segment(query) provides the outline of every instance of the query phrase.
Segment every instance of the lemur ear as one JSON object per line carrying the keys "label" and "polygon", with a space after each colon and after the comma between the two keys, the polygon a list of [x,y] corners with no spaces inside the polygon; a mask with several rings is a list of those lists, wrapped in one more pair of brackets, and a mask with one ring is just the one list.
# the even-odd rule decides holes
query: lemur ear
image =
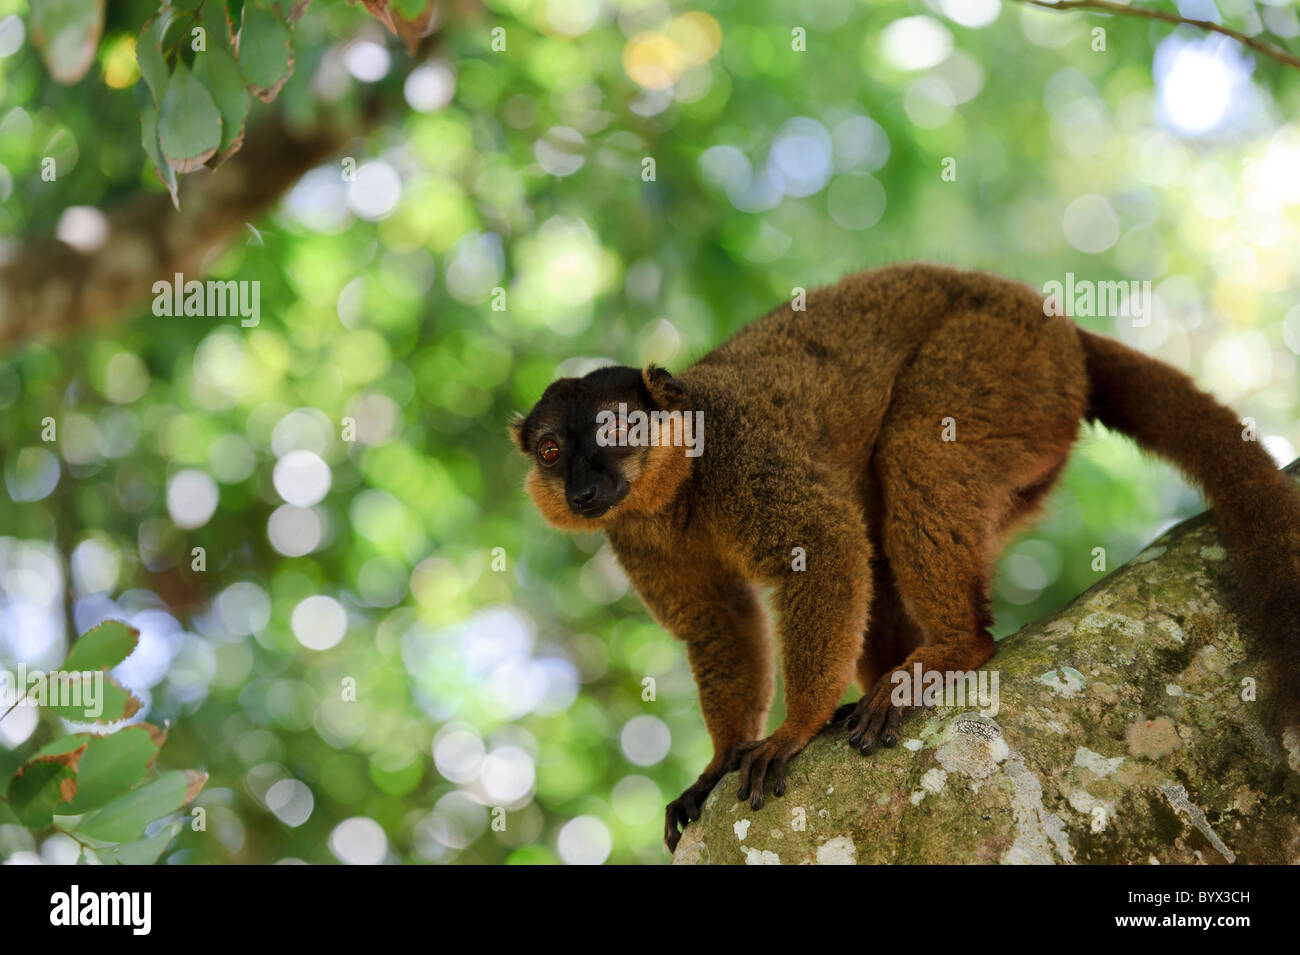
{"label": "lemur ear", "polygon": [[669,407],[678,403],[686,396],[681,384],[668,371],[653,364],[645,366],[642,375],[643,382],[652,399],[658,404],[665,407]]}
{"label": "lemur ear", "polygon": [[525,443],[525,439],[524,426],[527,419],[521,414],[515,413],[512,417],[509,423],[508,428],[512,441],[519,451],[525,454],[530,453]]}

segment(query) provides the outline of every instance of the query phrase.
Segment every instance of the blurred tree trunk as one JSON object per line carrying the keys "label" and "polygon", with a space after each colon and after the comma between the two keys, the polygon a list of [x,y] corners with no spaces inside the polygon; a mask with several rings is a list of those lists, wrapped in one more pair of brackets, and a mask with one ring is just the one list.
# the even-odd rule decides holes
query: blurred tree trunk
{"label": "blurred tree trunk", "polygon": [[[292,126],[278,109],[251,128],[241,150],[215,170],[205,169],[182,177],[180,210],[176,210],[165,193],[141,194],[103,211],[109,225],[106,240],[95,250],[83,253],[52,237],[23,237],[0,245],[0,344],[72,334],[125,316],[151,300],[153,283],[180,274],[199,279],[214,256],[241,234],[253,235],[245,227],[272,207],[305,173],[342,149],[353,138],[366,135],[385,115],[406,108],[400,85],[376,84],[362,99],[359,109],[324,108],[319,126],[305,130]],[[443,32],[427,14],[394,30],[405,41],[413,63],[427,56],[441,44]],[[453,17],[474,16],[479,6],[471,0],[450,5]]]}
{"label": "blurred tree trunk", "polygon": [[242,150],[219,168],[185,176],[180,210],[174,209],[166,193],[142,194],[104,212],[108,222],[107,239],[95,250],[83,253],[54,238],[31,237],[0,248],[0,342],[54,337],[112,320],[152,299],[152,285],[179,272],[197,279],[212,256],[240,233],[252,235],[244,226],[272,206],[302,175],[366,129],[366,123],[301,132],[291,129],[277,112],[250,133]]}
{"label": "blurred tree trunk", "polygon": [[[848,746],[845,730],[827,730],[790,764],[786,796],[771,799],[757,812],[735,798],[736,778],[729,775],[709,797],[702,820],[687,828],[673,860],[677,864],[912,863],[1300,863],[1300,740],[1292,727],[1281,740],[1269,724],[1270,704],[1256,653],[1228,607],[1232,573],[1210,514],[1184,522],[1060,611],[1001,641],[986,670],[999,673],[997,714],[980,717],[975,706],[937,707],[906,716],[900,746],[865,757]],[[1300,481],[1300,460],[1286,470]]]}

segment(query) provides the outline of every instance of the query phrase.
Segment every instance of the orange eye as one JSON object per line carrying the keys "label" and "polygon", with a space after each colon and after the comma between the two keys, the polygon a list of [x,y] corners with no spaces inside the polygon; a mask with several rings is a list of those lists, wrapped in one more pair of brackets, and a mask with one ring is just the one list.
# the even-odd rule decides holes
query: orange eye
{"label": "orange eye", "polygon": [[540,461],[545,465],[549,466],[554,464],[558,459],[560,455],[560,448],[558,443],[554,439],[546,438],[539,443],[537,449],[537,455]]}

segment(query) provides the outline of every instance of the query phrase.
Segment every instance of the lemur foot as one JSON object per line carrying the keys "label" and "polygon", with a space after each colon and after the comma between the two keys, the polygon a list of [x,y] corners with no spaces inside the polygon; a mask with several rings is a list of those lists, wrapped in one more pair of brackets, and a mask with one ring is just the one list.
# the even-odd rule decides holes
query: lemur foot
{"label": "lemur foot", "polygon": [[700,818],[702,808],[707,797],[722,776],[722,771],[714,773],[705,773],[676,799],[669,803],[666,808],[664,842],[670,852],[674,852],[684,830],[689,823]]}
{"label": "lemur foot", "polygon": [[865,756],[875,752],[878,742],[888,748],[897,745],[904,707],[895,705],[891,699],[893,684],[883,677],[870,692],[864,694],[857,703],[844,705],[835,712],[834,720],[842,719],[844,727],[855,730],[849,737],[850,745],[858,748]]}
{"label": "lemur foot", "polygon": [[860,701],[840,705],[832,715],[824,730],[833,728],[837,725],[845,721],[857,708]]}
{"label": "lemur foot", "polygon": [[779,730],[764,740],[744,743],[733,748],[728,758],[728,769],[738,766],[740,782],[736,797],[741,800],[749,799],[751,807],[756,810],[764,805],[764,789],[767,778],[771,776],[773,793],[779,797],[784,795],[786,790],[785,768],[790,759],[806,746],[807,740]]}

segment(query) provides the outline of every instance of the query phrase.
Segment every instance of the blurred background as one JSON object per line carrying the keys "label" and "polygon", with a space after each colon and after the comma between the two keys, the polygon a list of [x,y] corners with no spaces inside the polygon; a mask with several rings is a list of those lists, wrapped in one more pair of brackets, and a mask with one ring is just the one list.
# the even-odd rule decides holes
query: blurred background
{"label": "blurred background", "polygon": [[[834,0],[672,3],[656,0],[494,0],[440,9],[436,41],[414,58],[359,5],[316,2],[294,29],[295,73],[273,107],[253,106],[299,126],[381,103],[376,122],[310,169],[202,267],[202,277],[260,282],[260,320],[156,316],[146,300],[107,320],[0,342],[0,667],[57,665],[75,636],[102,619],[122,619],[141,630],[140,648],[114,673],[147,704],[138,718],[172,725],[163,763],[207,770],[208,832],[182,831],[163,862],[664,863],[662,808],[694,779],[711,755],[682,648],[648,618],[601,537],[566,536],[544,525],[521,489],[528,462],[510,448],[504,425],[554,378],[610,362],[682,367],[793,294],[876,264],[916,258],[991,270],[1028,282],[1150,280],[1154,311],[1146,327],[1104,316],[1079,320],[1184,369],[1254,425],[1280,464],[1299,448],[1300,72],[1205,31],[1126,17],[1044,11],[1009,0]],[[0,249],[45,234],[74,249],[94,249],[108,207],[163,188],[140,147],[134,40],[156,3],[113,3],[93,67],[79,85],[55,85],[34,48],[26,2],[0,0]],[[1095,547],[1112,570],[1202,504],[1170,468],[1143,458],[1125,439],[1088,429],[1045,518],[1004,553],[994,593],[999,637],[1067,602],[1101,578]],[[1229,25],[1294,50],[1300,23],[1293,0],[1192,0],[1146,6]],[[30,832],[0,811],[0,856],[11,862],[71,862],[78,848],[66,835]],[[56,731],[22,707],[0,721],[0,771],[12,773],[17,748]],[[41,159],[55,155],[63,172],[55,183],[41,179]],[[180,203],[198,195],[197,176],[180,179]],[[45,418],[56,419],[58,441],[41,440]]]}

